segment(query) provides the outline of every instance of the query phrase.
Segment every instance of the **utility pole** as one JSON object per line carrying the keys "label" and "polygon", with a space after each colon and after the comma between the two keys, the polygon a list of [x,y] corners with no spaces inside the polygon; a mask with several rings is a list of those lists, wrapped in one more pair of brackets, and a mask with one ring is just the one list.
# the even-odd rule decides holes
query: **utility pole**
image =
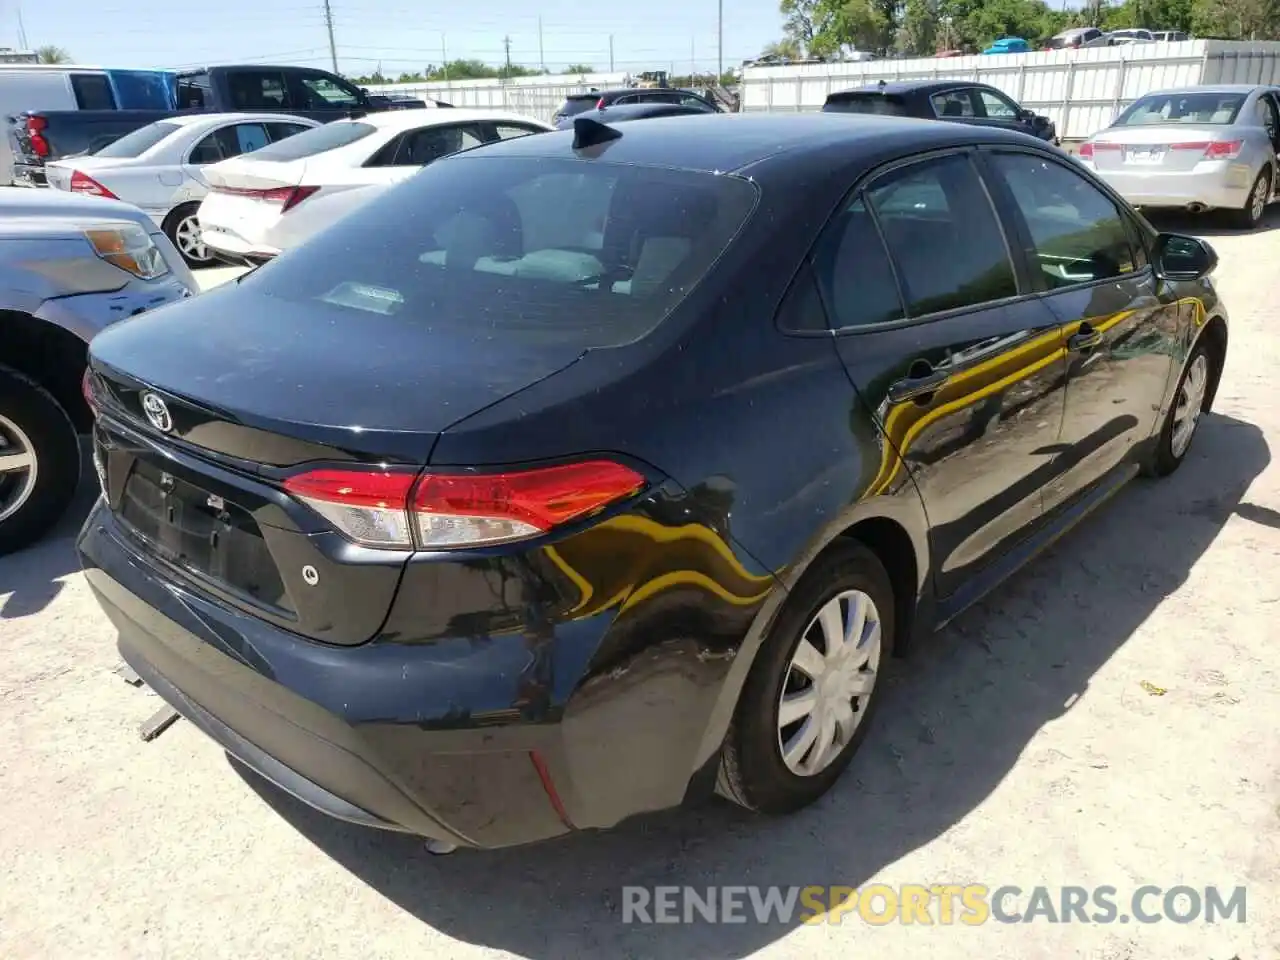
{"label": "utility pole", "polygon": [[446,43],[446,36],[442,31],[441,38],[442,66],[443,75],[446,85],[449,81],[449,76]]}
{"label": "utility pole", "polygon": [[695,39],[691,37],[690,56],[690,85],[693,85],[693,80],[696,74]]}
{"label": "utility pole", "polygon": [[334,32],[334,27],[330,0],[323,0],[323,8],[325,24],[328,36],[329,47],[331,55],[332,70],[336,75],[338,72],[338,61],[336,51],[336,46]]}
{"label": "utility pole", "polygon": [[717,88],[721,84],[724,72],[723,49],[723,0],[718,0],[717,33],[718,31],[718,71],[716,81]]}
{"label": "utility pole", "polygon": [[611,33],[609,36],[609,67],[610,73],[614,72],[614,38]]}
{"label": "utility pole", "polygon": [[509,35],[504,37],[505,63],[505,79],[509,80],[511,77],[511,63],[510,52],[511,40]]}
{"label": "utility pole", "polygon": [[17,21],[19,49],[25,52],[28,50],[28,43],[22,16],[21,6],[19,5],[17,9]]}
{"label": "utility pole", "polygon": [[539,15],[538,22],[539,59],[541,68],[545,73],[546,69],[543,39],[543,32],[542,19]]}

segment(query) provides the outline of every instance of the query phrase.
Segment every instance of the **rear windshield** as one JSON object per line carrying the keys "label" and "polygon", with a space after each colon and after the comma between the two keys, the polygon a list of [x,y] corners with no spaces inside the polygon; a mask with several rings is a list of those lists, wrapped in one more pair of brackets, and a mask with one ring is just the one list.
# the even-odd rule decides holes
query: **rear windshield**
{"label": "rear windshield", "polygon": [[253,154],[253,160],[285,162],[309,157],[353,143],[370,135],[377,130],[376,126],[367,123],[335,121],[317,128],[310,129],[257,150]]}
{"label": "rear windshield", "polygon": [[94,152],[95,156],[111,158],[135,158],[156,145],[162,140],[182,128],[180,124],[162,121],[146,125],[110,143]]}
{"label": "rear windshield", "polygon": [[1167,124],[1215,125],[1229,125],[1234,123],[1245,100],[1245,95],[1237,93],[1188,92],[1164,94],[1154,94],[1142,97],[1120,114],[1112,126],[1133,126]]}
{"label": "rear windshield", "polygon": [[566,99],[559,112],[561,116],[566,117],[573,116],[594,109],[600,98],[598,94],[591,94],[590,96],[572,97]]}
{"label": "rear windshield", "polygon": [[881,115],[904,116],[907,112],[905,102],[899,97],[877,93],[868,93],[864,94],[846,94],[829,97],[823,108],[823,112],[838,112]]}
{"label": "rear windshield", "polygon": [[739,177],[589,160],[488,156],[482,151],[437,162],[344,217],[343,222],[246,277],[241,284],[264,294],[301,303],[321,302],[349,315],[353,324],[369,313],[397,317],[442,336],[548,338],[586,348],[627,343],[650,331],[684,299],[729,245],[754,208],[757,187]]}

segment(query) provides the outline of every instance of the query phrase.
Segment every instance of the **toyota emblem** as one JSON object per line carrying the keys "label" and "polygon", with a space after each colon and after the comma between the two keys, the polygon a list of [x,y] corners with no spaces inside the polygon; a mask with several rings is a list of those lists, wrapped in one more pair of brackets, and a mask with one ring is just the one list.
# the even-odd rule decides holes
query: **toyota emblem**
{"label": "toyota emblem", "polygon": [[158,395],[152,392],[144,392],[141,396],[141,403],[142,409],[149,422],[157,429],[162,432],[167,433],[173,429],[173,421],[165,401]]}

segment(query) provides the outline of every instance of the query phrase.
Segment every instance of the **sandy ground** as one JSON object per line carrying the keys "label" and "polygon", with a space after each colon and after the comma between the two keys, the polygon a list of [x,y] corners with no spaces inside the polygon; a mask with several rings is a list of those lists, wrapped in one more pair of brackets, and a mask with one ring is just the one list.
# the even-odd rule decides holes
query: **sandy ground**
{"label": "sandy ground", "polygon": [[[76,570],[71,540],[93,490],[53,539],[0,563],[0,826],[0,958],[461,958],[498,957],[810,958],[1182,960],[1276,960],[1280,955],[1280,693],[1274,649],[1280,600],[1280,473],[1271,466],[1270,442],[1280,442],[1275,386],[1280,349],[1280,216],[1263,233],[1213,237],[1223,257],[1218,280],[1232,312],[1231,354],[1217,405],[1181,472],[1164,483],[1137,483],[979,607],[919,649],[888,687],[875,730],[840,786],[818,806],[788,820],[757,821],[722,803],[533,849],[433,858],[413,841],[329,822],[232,767],[219,750],[183,721],[148,745],[136,730],[159,702],[116,677],[113,637]],[[852,917],[837,925],[623,925],[619,905],[621,884],[864,884],[1114,885],[1122,902],[1139,885],[1247,886],[1247,923],[1051,924],[874,927]]]}

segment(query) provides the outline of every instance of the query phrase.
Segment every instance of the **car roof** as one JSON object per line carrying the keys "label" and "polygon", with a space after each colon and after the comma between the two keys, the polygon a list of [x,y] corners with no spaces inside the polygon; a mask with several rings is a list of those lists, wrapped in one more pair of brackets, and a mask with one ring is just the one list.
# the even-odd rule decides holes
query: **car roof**
{"label": "car roof", "polygon": [[931,79],[915,81],[890,81],[883,84],[871,84],[832,92],[828,98],[838,98],[845,95],[858,95],[881,92],[888,95],[900,95],[914,93],[924,93],[961,87],[989,87],[989,84],[961,79],[937,80]]}
{"label": "car roof", "polygon": [[[1034,141],[1031,137],[1004,130],[910,118],[813,112],[789,114],[759,112],[657,117],[616,127],[621,136],[602,145],[598,154],[602,162],[660,166],[712,173],[731,173],[780,154],[821,153],[838,146],[852,165],[861,155],[874,156],[886,147],[931,148],[970,142],[1006,141],[1024,145]],[[457,158],[510,156],[579,159],[583,156],[571,149],[576,134],[567,130],[530,137],[515,138],[456,154]]]}
{"label": "car roof", "polygon": [[370,113],[360,117],[333,121],[337,123],[344,122],[357,122],[370,124],[381,130],[402,130],[472,121],[472,122],[495,121],[531,122],[543,127],[547,125],[533,117],[508,111],[464,108],[434,109],[427,108],[387,111]]}
{"label": "car roof", "polygon": [[566,100],[593,99],[642,93],[667,92],[692,95],[702,97],[697,92],[686,88],[666,87],[625,87],[576,93],[566,95]]}
{"label": "car roof", "polygon": [[1268,84],[1209,84],[1190,87],[1176,87],[1151,90],[1142,97],[1178,94],[1197,94],[1202,93],[1211,94],[1248,94],[1259,90],[1274,89],[1274,85]]}
{"label": "car roof", "polygon": [[644,117],[652,115],[686,115],[679,112],[687,110],[690,114],[706,112],[703,108],[687,107],[674,103],[647,102],[643,103],[611,104],[602,109],[589,111],[575,115],[572,119],[594,119],[608,124],[610,118],[621,120]]}
{"label": "car roof", "polygon": [[202,123],[214,124],[239,120],[274,122],[298,122],[308,126],[319,125],[314,121],[295,115],[260,112],[241,112],[198,113],[178,115],[155,122],[169,123],[183,126]]}

